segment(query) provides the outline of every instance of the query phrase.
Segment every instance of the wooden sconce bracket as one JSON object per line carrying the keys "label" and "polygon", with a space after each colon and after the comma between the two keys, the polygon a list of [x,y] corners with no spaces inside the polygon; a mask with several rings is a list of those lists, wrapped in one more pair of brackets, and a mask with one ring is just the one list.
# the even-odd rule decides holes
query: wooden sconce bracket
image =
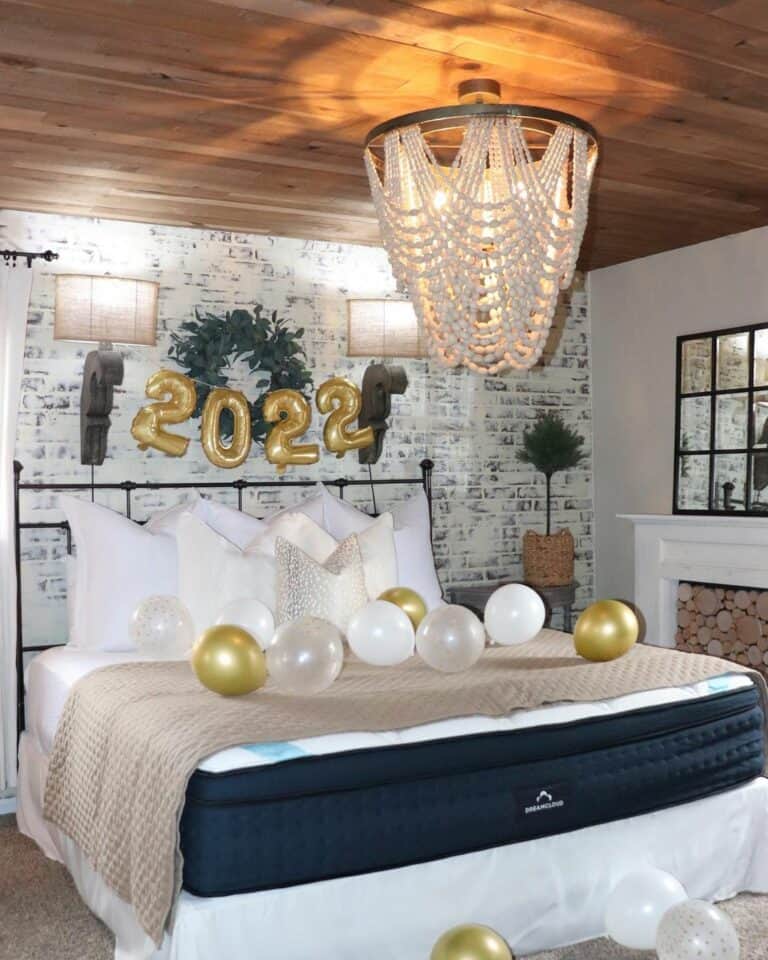
{"label": "wooden sconce bracket", "polygon": [[111,425],[110,414],[113,408],[113,387],[122,384],[124,371],[122,354],[109,350],[95,350],[86,355],[81,396],[80,420],[81,426],[81,463],[88,465],[102,465],[106,456],[108,431]]}
{"label": "wooden sconce bracket", "polygon": [[358,422],[360,429],[370,425],[374,432],[374,444],[358,451],[359,463],[371,465],[377,463],[382,454],[385,435],[388,428],[387,420],[391,412],[391,395],[403,395],[406,391],[409,382],[404,368],[400,366],[375,363],[366,368],[362,383],[362,407]]}

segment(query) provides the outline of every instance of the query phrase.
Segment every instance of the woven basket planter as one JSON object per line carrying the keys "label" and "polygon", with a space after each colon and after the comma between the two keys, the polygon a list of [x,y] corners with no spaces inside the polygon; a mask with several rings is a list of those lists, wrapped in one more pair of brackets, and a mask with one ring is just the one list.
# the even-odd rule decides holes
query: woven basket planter
{"label": "woven basket planter", "polygon": [[567,530],[561,530],[554,534],[544,535],[531,531],[525,532],[523,540],[523,560],[525,580],[529,584],[535,586],[558,586],[572,583],[574,576],[574,542],[572,534]]}

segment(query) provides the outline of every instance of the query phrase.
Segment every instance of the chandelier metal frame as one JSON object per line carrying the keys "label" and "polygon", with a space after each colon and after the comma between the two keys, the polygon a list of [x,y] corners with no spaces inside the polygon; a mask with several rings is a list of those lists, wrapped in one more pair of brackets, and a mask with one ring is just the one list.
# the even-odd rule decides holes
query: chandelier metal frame
{"label": "chandelier metal frame", "polygon": [[[404,114],[383,122],[371,129],[365,139],[364,147],[371,150],[384,145],[376,143],[388,132],[410,126],[419,126],[423,133],[462,128],[471,117],[494,116],[518,117],[525,120],[544,121],[552,125],[564,124],[581,130],[592,140],[592,146],[597,147],[598,137],[596,130],[590,123],[568,113],[551,109],[525,105],[494,103],[470,103],[422,110]],[[525,129],[535,130],[550,135],[551,129],[543,124],[535,126],[524,125]]]}

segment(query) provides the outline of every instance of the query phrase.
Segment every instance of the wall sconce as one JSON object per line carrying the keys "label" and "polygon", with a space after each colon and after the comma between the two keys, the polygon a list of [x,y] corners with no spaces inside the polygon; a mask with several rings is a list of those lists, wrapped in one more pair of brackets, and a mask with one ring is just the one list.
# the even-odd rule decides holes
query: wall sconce
{"label": "wall sconce", "polygon": [[348,304],[348,346],[347,355],[351,357],[394,358],[424,358],[426,354],[422,340],[420,327],[412,303],[406,300],[368,299],[349,299]]}
{"label": "wall sconce", "polygon": [[122,383],[124,374],[123,357],[113,349],[113,343],[155,345],[156,339],[158,284],[150,281],[103,276],[57,275],[56,280],[54,339],[93,342],[99,342],[99,348],[86,355],[81,396],[81,464],[102,465],[106,455],[108,430],[111,424],[110,416],[113,406],[113,387]]}
{"label": "wall sconce", "polygon": [[371,465],[377,463],[382,454],[385,435],[388,429],[388,421],[391,411],[391,397],[396,394],[403,395],[406,391],[409,382],[404,368],[400,366],[373,363],[366,368],[363,378],[361,391],[362,395],[362,406],[358,421],[359,428],[370,426],[374,433],[374,443],[368,447],[358,450],[359,463]]}

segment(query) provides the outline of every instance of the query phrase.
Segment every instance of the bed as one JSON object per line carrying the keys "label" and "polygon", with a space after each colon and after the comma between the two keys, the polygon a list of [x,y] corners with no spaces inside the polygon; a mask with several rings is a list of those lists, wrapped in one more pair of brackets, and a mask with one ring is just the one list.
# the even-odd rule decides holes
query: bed
{"label": "bed", "polygon": [[190,778],[180,826],[185,885],[160,948],[141,929],[131,907],[108,888],[75,844],[42,817],[42,796],[57,725],[72,686],[100,667],[134,661],[139,655],[85,651],[63,647],[43,651],[26,669],[27,727],[20,741],[19,825],[49,856],[65,862],[87,904],[115,931],[117,960],[232,958],[355,958],[423,960],[438,934],[455,923],[470,920],[495,926],[520,954],[574,942],[602,933],[603,902],[618,877],[640,863],[658,865],[679,877],[691,896],[722,900],[744,890],[768,893],[768,782],[765,778],[764,710],[750,677],[732,672],[689,683],[581,703],[557,703],[498,716],[466,715],[398,729],[358,730],[273,743],[244,744],[206,756]]}
{"label": "bed", "polygon": [[[131,908],[108,890],[72,843],[43,819],[41,797],[57,719],[71,686],[90,670],[122,660],[124,654],[86,654],[65,648],[48,651],[35,659],[28,670],[29,724],[21,743],[19,825],[48,854],[69,867],[87,904],[117,933],[117,958],[253,957],[252,943],[259,942],[263,958],[319,956],[424,957],[438,932],[466,916],[497,926],[523,953],[600,934],[602,903],[612,883],[637,862],[654,863],[678,875],[692,895],[722,900],[742,890],[768,891],[768,781],[754,774],[761,762],[754,688],[744,676],[730,675],[681,688],[647,692],[591,704],[564,704],[516,713],[500,721],[482,717],[464,718],[387,734],[354,733],[310,739],[267,752],[238,747],[208,758],[194,775],[190,790],[204,793],[211,780],[225,790],[236,779],[289,771],[306,762],[353,760],[384,753],[399,766],[403,752],[425,749],[432,763],[440,763],[435,747],[487,740],[507,747],[515,736],[543,738],[593,731],[575,755],[578,763],[618,716],[638,748],[659,763],[661,742],[679,758],[689,753],[668,739],[709,729],[722,757],[751,741],[741,768],[726,762],[716,765],[711,749],[700,758],[701,778],[665,776],[662,783],[700,794],[699,798],[669,805],[671,795],[645,796],[646,812],[619,818],[587,790],[595,805],[580,815],[601,822],[574,829],[560,818],[567,796],[554,790],[549,772],[544,777],[551,797],[525,796],[526,806],[551,806],[556,822],[534,829],[536,837],[453,855],[440,850],[425,862],[361,872],[356,862],[345,876],[307,882],[301,877],[267,877],[263,890],[235,893],[215,887],[232,872],[206,869],[205,858],[226,836],[212,823],[187,826],[204,844],[189,849],[192,884],[214,884],[209,890],[182,892],[170,934],[158,952],[131,915]],[[382,831],[359,811],[345,811],[347,829],[351,815],[373,841]],[[226,853],[248,850],[239,867],[257,863],[252,845],[243,845],[243,833]],[[460,796],[464,816],[484,824],[486,820],[467,794]],[[376,843],[361,844],[339,838],[341,854],[366,846],[366,855],[381,854]],[[213,805],[212,817],[233,812]],[[305,798],[316,790],[312,789],[298,785]],[[371,808],[380,821],[381,807]]]}

